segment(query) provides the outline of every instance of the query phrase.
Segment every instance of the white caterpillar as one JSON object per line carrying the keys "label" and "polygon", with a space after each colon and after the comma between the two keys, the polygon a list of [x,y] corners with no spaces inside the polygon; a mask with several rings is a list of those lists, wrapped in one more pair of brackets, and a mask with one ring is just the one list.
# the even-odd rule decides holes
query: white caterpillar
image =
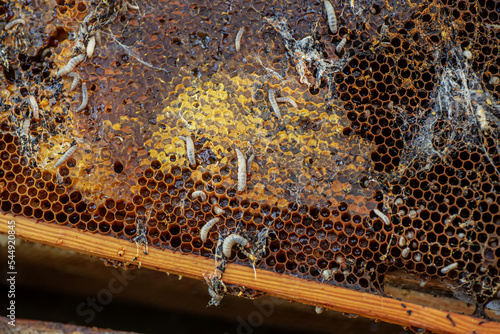
{"label": "white caterpillar", "polygon": [[204,242],[207,240],[208,233],[209,231],[213,226],[214,225],[219,222],[220,219],[218,218],[213,218],[203,226],[200,232],[200,237],[203,243]]}
{"label": "white caterpillar", "polygon": [[214,212],[218,215],[220,215],[224,214],[224,210],[221,208],[217,206],[214,206]]}
{"label": "white caterpillar", "polygon": [[376,215],[380,217],[386,225],[390,225],[390,221],[388,217],[380,211],[379,210],[375,208],[374,210],[373,208],[373,211]]}
{"label": "white caterpillar", "polygon": [[269,100],[271,104],[271,106],[276,115],[277,118],[281,118],[281,114],[279,108],[275,99],[275,93],[273,89],[269,89],[268,94]]}
{"label": "white caterpillar", "polygon": [[246,161],[245,157],[242,152],[238,149],[235,149],[237,155],[238,161],[238,183],[237,190],[240,192],[244,191],[246,187],[247,171]]}
{"label": "white caterpillar", "polygon": [[72,91],[76,88],[78,84],[81,80],[81,79],[80,75],[76,72],[71,72],[66,75],[73,78],[73,80],[70,89]]}
{"label": "white caterpillar", "polygon": [[85,109],[87,105],[88,101],[88,95],[87,88],[85,83],[82,83],[82,102],[79,108],[75,110],[75,112],[79,112]]}
{"label": "white caterpillar", "polygon": [[241,28],[240,28],[236,36],[235,43],[235,48],[237,52],[239,52],[241,47],[241,39],[245,28],[243,27]]}
{"label": "white caterpillar", "polygon": [[29,136],[30,126],[30,121],[27,117],[23,123],[22,128],[22,133],[27,137]]}
{"label": "white caterpillar", "polygon": [[192,198],[194,199],[198,197],[200,197],[201,201],[203,202],[207,200],[207,196],[205,192],[201,191],[194,191],[191,195]]}
{"label": "white caterpillar", "polygon": [[11,29],[13,27],[18,24],[26,24],[26,21],[23,19],[17,19],[10,22],[4,27],[5,31],[7,31]]}
{"label": "white caterpillar", "polygon": [[36,121],[37,120],[39,119],[39,107],[37,103],[36,99],[33,95],[29,95],[29,99],[31,106],[33,110],[33,117]]}
{"label": "white caterpillar", "polygon": [[92,56],[93,55],[96,43],[96,38],[94,34],[93,36],[91,36],[88,42],[86,50],[87,56],[90,59]]}
{"label": "white caterpillar", "polygon": [[340,53],[344,46],[347,40],[347,38],[345,35],[344,38],[340,41],[338,45],[337,45],[335,50],[337,54],[341,54]]}
{"label": "white caterpillar", "polygon": [[77,150],[78,146],[77,145],[73,145],[75,146],[70,147],[66,153],[56,162],[55,167],[59,167],[61,165]]}
{"label": "white caterpillar", "polygon": [[334,35],[337,31],[337,20],[334,9],[332,5],[329,0],[324,0],[324,3],[328,19],[328,24],[331,31]]}
{"label": "white caterpillar", "polygon": [[453,263],[441,269],[441,273],[445,274],[454,269],[458,266],[458,263],[454,262],[456,263]]}
{"label": "white caterpillar", "polygon": [[399,245],[400,247],[404,247],[405,243],[406,245],[406,240],[404,236],[401,235],[399,241]]}
{"label": "white caterpillar", "polygon": [[59,77],[60,77],[69,73],[73,71],[77,65],[81,63],[85,58],[85,56],[84,54],[80,54],[70,59],[70,61],[62,68],[57,72],[56,76]]}
{"label": "white caterpillar", "polygon": [[476,109],[476,111],[477,119],[481,129],[484,131],[485,130],[490,129],[490,125],[489,125],[486,117],[486,113],[484,109],[481,105],[478,105]]}
{"label": "white caterpillar", "polygon": [[96,30],[95,33],[96,41],[97,45],[101,45],[102,43],[100,30]]}
{"label": "white caterpillar", "polygon": [[139,10],[139,6],[135,5],[132,4],[127,1],[126,4],[127,7],[132,10]]}
{"label": "white caterpillar", "polygon": [[251,169],[251,165],[255,157],[255,154],[253,154],[248,158],[247,163],[247,170],[246,168],[247,173],[250,173]]}
{"label": "white caterpillar", "polygon": [[185,137],[183,136],[178,137],[186,141],[186,147],[187,155],[190,165],[195,165],[196,163],[194,149],[194,143],[191,137],[189,135]]}
{"label": "white caterpillar", "polygon": [[238,244],[244,247],[248,245],[249,244],[248,240],[241,236],[237,234],[231,234],[224,240],[223,245],[223,253],[228,259],[231,255],[231,251],[234,244]]}

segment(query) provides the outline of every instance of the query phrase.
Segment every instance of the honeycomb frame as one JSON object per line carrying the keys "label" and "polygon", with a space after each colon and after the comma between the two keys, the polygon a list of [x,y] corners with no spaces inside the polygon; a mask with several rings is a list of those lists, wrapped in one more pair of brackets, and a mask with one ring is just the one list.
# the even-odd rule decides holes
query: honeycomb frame
{"label": "honeycomb frame", "polygon": [[[330,285],[326,285],[289,276],[285,276],[257,268],[257,278],[252,268],[231,262],[224,276],[224,282],[229,285],[244,286],[247,291],[262,291],[268,295],[323,307],[329,309],[402,325],[403,327],[418,330],[425,329],[439,333],[468,333],[474,330],[478,333],[495,333],[499,327],[497,322],[487,321],[462,314],[444,311],[410,302]],[[185,256],[179,252],[150,248],[148,255],[138,254],[136,246],[122,239],[110,238],[106,236],[83,234],[77,230],[66,227],[61,228],[43,222],[37,224],[30,220],[22,217],[16,217],[17,234],[20,238],[82,253],[106,258],[133,268],[135,263],[140,263],[141,268],[145,268],[162,271],[172,274],[203,280],[203,275],[213,270],[213,259],[191,255]],[[12,220],[11,216],[1,214],[0,221]],[[0,233],[8,233],[3,223],[0,227]],[[255,297],[251,294],[242,296],[249,298]]]}
{"label": "honeycomb frame", "polygon": [[[340,29],[334,34],[328,29],[321,1],[306,1],[310,12],[297,11],[299,3],[240,3],[237,10],[216,2],[209,4],[153,1],[143,5],[138,11],[117,0],[101,2],[60,0],[42,5],[39,16],[2,32],[2,57],[0,168],[0,210],[53,224],[62,229],[71,228],[142,246],[150,252],[160,249],[213,259],[218,253],[217,239],[237,232],[251,240],[264,229],[270,230],[265,254],[257,256],[244,247],[221,261],[223,268],[235,263],[248,269],[255,264],[260,275],[267,270],[287,277],[384,295],[384,276],[394,270],[418,275],[423,282],[444,281],[457,298],[475,303],[475,315],[485,317],[485,307],[499,298],[500,185],[499,121],[498,48],[500,6],[492,1],[422,1],[414,4],[396,1],[393,7],[383,2],[361,2],[344,10],[335,5]],[[89,87],[89,103],[83,112],[76,112],[82,93],[70,91],[68,80],[54,74],[80,52],[98,30],[107,43],[96,46],[94,55],[75,68]],[[0,18],[5,22],[32,14],[34,9],[19,2],[1,3]],[[235,148],[256,159],[249,164],[245,191],[237,192],[238,162]],[[269,92],[296,100],[297,108],[280,103],[281,118],[275,118]],[[209,233],[205,244],[199,239],[203,224],[218,216],[223,222]],[[193,139],[196,164],[191,165],[183,138]],[[239,28],[246,27],[240,52],[235,51],[234,39]],[[76,152],[57,168],[54,164],[71,146]],[[33,117],[30,95],[38,102],[42,118]],[[206,192],[206,199],[191,197],[194,190]],[[155,5],[166,10],[155,14]]]}

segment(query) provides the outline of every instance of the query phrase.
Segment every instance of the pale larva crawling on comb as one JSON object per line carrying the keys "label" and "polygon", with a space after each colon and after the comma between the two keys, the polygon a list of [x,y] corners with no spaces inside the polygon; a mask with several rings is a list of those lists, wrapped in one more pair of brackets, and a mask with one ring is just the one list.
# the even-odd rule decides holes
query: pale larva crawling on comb
{"label": "pale larva crawling on comb", "polygon": [[285,102],[290,104],[294,107],[298,109],[298,105],[297,104],[292,98],[288,97],[278,97],[274,99],[276,100],[274,101],[279,102]]}
{"label": "pale larva crawling on comb", "polygon": [[94,35],[90,37],[88,42],[87,45],[86,49],[87,57],[90,59],[92,56],[94,52],[96,43],[96,39],[95,35]]}
{"label": "pale larva crawling on comb", "polygon": [[207,194],[205,192],[201,191],[194,191],[191,195],[192,198],[194,199],[198,197],[200,198],[202,202],[206,201],[207,199]]}
{"label": "pale larva crawling on comb", "polygon": [[87,105],[88,101],[88,95],[87,88],[85,83],[82,83],[82,102],[79,108],[75,110],[75,112],[79,112],[85,109]]}
{"label": "pale larva crawling on comb", "polygon": [[76,145],[72,146],[71,146],[65,154],[56,162],[55,167],[59,167],[60,166],[77,150],[78,146]]}
{"label": "pale larva crawling on comb", "polygon": [[238,244],[242,246],[242,247],[246,247],[249,243],[248,240],[241,236],[237,234],[231,234],[224,240],[223,245],[223,253],[228,259],[231,255],[231,251],[234,244]]}
{"label": "pale larva crawling on comb", "polygon": [[186,147],[187,155],[190,165],[195,165],[196,163],[194,148],[194,143],[191,137],[189,135],[185,137],[183,136],[178,137],[182,139],[186,142]]}
{"label": "pale larva crawling on comb", "polygon": [[269,100],[272,108],[277,118],[281,118],[281,115],[278,104],[277,103],[275,97],[275,93],[273,89],[269,89],[268,94]]}
{"label": "pale larva crawling on comb", "polygon": [[237,190],[240,192],[244,191],[246,188],[247,171],[246,160],[244,155],[239,149],[235,149],[237,155],[238,161],[238,183]]}
{"label": "pale larva crawling on comb", "polygon": [[29,98],[28,96],[33,112],[33,114],[32,115],[35,120],[38,120],[39,118],[39,107],[37,103],[36,99],[33,95],[29,95]]}
{"label": "pale larva crawling on comb", "polygon": [[247,173],[250,173],[251,169],[251,165],[255,157],[255,154],[253,154],[248,158],[247,163],[247,170],[246,168]]}
{"label": "pale larva crawling on comb", "polygon": [[204,242],[207,240],[208,233],[209,231],[213,226],[214,225],[219,222],[220,219],[218,218],[213,218],[205,224],[202,228],[200,232],[200,237],[203,243]]}
{"label": "pale larva crawling on comb", "polygon": [[347,38],[345,35],[344,38],[340,41],[338,45],[336,46],[335,51],[339,55],[342,50],[347,40]]}
{"label": "pale larva crawling on comb", "polygon": [[224,214],[224,210],[221,208],[217,206],[214,206],[214,210],[215,214],[220,215]]}
{"label": "pale larva crawling on comb", "polygon": [[328,24],[331,31],[334,35],[337,31],[337,20],[335,12],[332,4],[328,0],[324,0],[324,3],[328,19]]}
{"label": "pale larva crawling on comb", "polygon": [[126,5],[127,7],[132,10],[139,10],[139,6],[138,5],[134,5],[130,3],[127,0]]}
{"label": "pale larva crawling on comb", "polygon": [[96,41],[97,45],[102,45],[101,33],[100,30],[96,30],[95,33]]}
{"label": "pale larva crawling on comb", "polygon": [[26,21],[23,19],[17,19],[8,23],[4,28],[5,31],[7,31],[14,27],[15,25],[20,24],[26,24]]}
{"label": "pale larva crawling on comb", "polygon": [[239,52],[241,47],[241,39],[245,28],[243,27],[241,28],[240,28],[236,36],[235,43],[235,48],[237,52]]}
{"label": "pale larva crawling on comb", "polygon": [[405,243],[406,245],[406,240],[404,236],[400,236],[399,242],[399,246],[401,247],[404,247]]}
{"label": "pale larva crawling on comb", "polygon": [[25,120],[22,125],[22,134],[27,137],[29,136],[30,128],[30,126],[31,124],[29,119],[25,119]]}
{"label": "pale larva crawling on comb", "polygon": [[478,105],[476,109],[476,111],[477,119],[481,129],[484,131],[485,130],[490,129],[490,126],[486,117],[486,113],[484,108],[480,105]]}
{"label": "pale larva crawling on comb", "polygon": [[60,77],[69,73],[73,71],[77,65],[81,63],[85,58],[85,56],[84,54],[80,54],[70,59],[70,61],[62,68],[57,72],[56,76],[59,77]]}
{"label": "pale larva crawling on comb", "polygon": [[73,80],[70,89],[72,91],[76,88],[78,84],[81,80],[81,79],[80,75],[76,72],[71,72],[66,75],[69,77],[73,77]]}
{"label": "pale larva crawling on comb", "polygon": [[441,269],[441,273],[445,274],[454,269],[458,266],[458,263],[456,262],[454,263],[453,263]]}
{"label": "pale larva crawling on comb", "polygon": [[385,225],[390,225],[390,221],[388,217],[380,211],[377,209],[373,209],[373,212],[382,219]]}

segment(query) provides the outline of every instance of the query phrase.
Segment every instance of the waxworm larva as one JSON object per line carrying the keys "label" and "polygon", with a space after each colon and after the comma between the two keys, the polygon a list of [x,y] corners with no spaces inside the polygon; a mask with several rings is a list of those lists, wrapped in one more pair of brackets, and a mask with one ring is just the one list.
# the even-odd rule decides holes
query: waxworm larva
{"label": "waxworm larva", "polygon": [[178,137],[186,141],[186,147],[187,155],[190,165],[194,165],[196,164],[194,148],[194,143],[191,137],[189,135],[185,137],[183,136]]}
{"label": "waxworm larva", "polygon": [[33,95],[29,95],[29,99],[33,112],[33,114],[32,115],[35,120],[38,120],[39,118],[39,107],[37,103],[36,99]]}
{"label": "waxworm larva", "polygon": [[57,72],[56,76],[59,77],[60,77],[67,74],[68,73],[72,72],[78,64],[79,64],[84,60],[85,56],[84,54],[78,54],[78,55],[70,59],[70,61],[63,67]]}
{"label": "waxworm larva", "polygon": [[271,106],[277,118],[281,118],[281,114],[277,103],[275,99],[275,93],[273,89],[269,89],[268,94],[269,100],[271,104]]}
{"label": "waxworm larva", "polygon": [[95,35],[94,35],[90,37],[88,42],[87,45],[86,49],[87,57],[90,58],[91,58],[94,52],[95,47],[96,43],[96,39]]}
{"label": "waxworm larva", "polygon": [[66,75],[69,77],[73,77],[73,80],[70,89],[72,91],[76,88],[78,84],[81,80],[81,79],[80,75],[76,72],[71,72]]}
{"label": "waxworm larva", "polygon": [[79,108],[75,110],[75,112],[79,112],[85,109],[87,105],[88,101],[88,95],[87,88],[85,83],[82,83],[82,102]]}
{"label": "waxworm larva", "polygon": [[340,53],[344,46],[347,40],[347,36],[344,36],[343,38],[336,47],[335,51],[336,51],[337,54],[341,54]]}
{"label": "waxworm larva", "polygon": [[95,36],[97,45],[102,45],[101,33],[100,30],[96,30],[95,32]]}
{"label": "waxworm larva", "polygon": [[245,156],[243,154],[239,149],[235,149],[237,155],[238,161],[238,183],[237,190],[240,192],[244,191],[246,187],[247,172],[246,167],[247,169]]}
{"label": "waxworm larva", "polygon": [[207,200],[207,194],[205,192],[201,191],[194,191],[191,195],[192,198],[194,199],[198,197],[200,197],[201,201],[203,202]]}
{"label": "waxworm larva", "polygon": [[456,262],[454,263],[453,263],[441,269],[441,273],[445,274],[454,269],[458,266],[458,263]]}
{"label": "waxworm larva", "polygon": [[251,165],[255,157],[255,154],[253,154],[248,158],[247,163],[247,173],[250,173],[251,169]]}
{"label": "waxworm larva", "polygon": [[481,129],[484,130],[489,129],[490,127],[487,120],[486,115],[486,113],[484,109],[481,105],[478,105],[476,109],[477,118]]}
{"label": "waxworm larva", "polygon": [[26,24],[26,21],[23,19],[17,19],[8,23],[4,28],[5,31],[7,31],[14,27],[15,25],[20,24]]}
{"label": "waxworm larva", "polygon": [[205,224],[202,228],[200,232],[200,237],[203,243],[204,242],[205,242],[207,238],[209,230],[213,227],[212,226],[216,224],[221,219],[217,218],[213,218]]}
{"label": "waxworm larva", "polygon": [[390,225],[390,221],[388,217],[380,211],[379,210],[375,208],[374,210],[373,208],[373,212],[383,220],[384,224],[389,225]]}
{"label": "waxworm larva", "polygon": [[129,9],[135,10],[139,10],[139,6],[138,5],[134,5],[130,3],[127,0],[126,5]]}
{"label": "waxworm larva", "polygon": [[221,208],[217,206],[214,206],[214,212],[218,215],[220,215],[224,214],[224,210]]}
{"label": "waxworm larva", "polygon": [[22,126],[22,133],[27,137],[29,136],[30,126],[30,121],[29,119],[25,119]]}
{"label": "waxworm larva", "polygon": [[328,19],[328,24],[331,31],[334,35],[337,31],[337,20],[335,12],[332,4],[328,0],[324,0],[324,3]]}
{"label": "waxworm larva", "polygon": [[404,236],[400,236],[399,242],[399,246],[401,247],[404,247],[405,243],[406,245],[406,240]]}
{"label": "waxworm larva", "polygon": [[248,245],[248,240],[241,236],[237,234],[231,234],[224,240],[223,245],[223,253],[228,259],[231,255],[231,251],[234,244],[238,244],[244,247]]}
{"label": "waxworm larva", "polygon": [[73,145],[75,146],[71,146],[65,154],[56,162],[55,167],[59,167],[61,165],[75,152],[78,147],[77,145]]}
{"label": "waxworm larva", "polygon": [[243,33],[245,29],[244,27],[243,27],[239,29],[237,35],[236,34],[235,44],[235,48],[237,52],[239,52],[241,47],[241,40]]}

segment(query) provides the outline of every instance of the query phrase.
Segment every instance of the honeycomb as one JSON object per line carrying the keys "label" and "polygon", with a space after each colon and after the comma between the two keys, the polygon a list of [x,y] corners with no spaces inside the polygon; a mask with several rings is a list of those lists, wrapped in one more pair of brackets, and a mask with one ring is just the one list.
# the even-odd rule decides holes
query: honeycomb
{"label": "honeycomb", "polygon": [[[484,316],[485,305],[499,297],[500,229],[499,72],[500,4],[493,1],[354,1],[335,4],[339,31],[331,34],[322,1],[147,1],[134,10],[121,0],[93,1],[55,0],[33,7],[22,1],[0,2],[1,120],[0,159],[0,207],[1,211],[159,248],[208,257],[220,256],[219,240],[237,232],[252,240],[267,230],[265,253],[252,261],[244,247],[234,248],[228,261],[305,279],[383,295],[385,273],[401,269],[426,281],[443,279],[457,298],[476,304],[476,316]],[[101,37],[93,54],[75,68],[88,88],[88,104],[82,112],[74,111],[81,105],[82,89],[70,90],[71,79],[55,76],[99,30]],[[237,192],[239,167],[236,149],[254,158],[247,169],[246,190]],[[278,103],[282,116],[277,119],[268,96],[272,88],[278,97],[291,97],[298,105]],[[221,219],[203,243],[199,231],[215,216]],[[196,164],[190,164],[184,138],[193,139]],[[35,96],[42,117],[34,118],[29,96]],[[245,27],[239,53],[235,48],[234,38],[241,27]],[[74,145],[77,151],[58,167],[54,164]],[[5,30],[7,23],[20,18],[26,21]],[[203,191],[207,197],[192,197],[193,191]]]}

